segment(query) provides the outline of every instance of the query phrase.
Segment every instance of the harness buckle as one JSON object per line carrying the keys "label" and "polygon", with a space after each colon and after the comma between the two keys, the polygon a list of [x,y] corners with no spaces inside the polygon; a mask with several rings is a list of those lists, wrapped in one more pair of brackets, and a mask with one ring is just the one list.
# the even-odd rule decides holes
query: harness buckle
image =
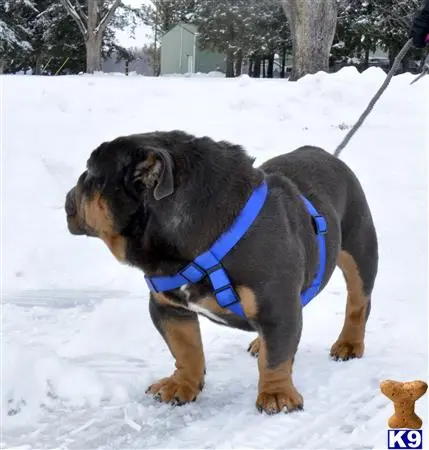
{"label": "harness buckle", "polygon": [[316,234],[320,235],[322,234],[326,234],[327,230],[327,223],[324,217],[320,215],[313,215],[312,217],[314,226],[315,228]]}

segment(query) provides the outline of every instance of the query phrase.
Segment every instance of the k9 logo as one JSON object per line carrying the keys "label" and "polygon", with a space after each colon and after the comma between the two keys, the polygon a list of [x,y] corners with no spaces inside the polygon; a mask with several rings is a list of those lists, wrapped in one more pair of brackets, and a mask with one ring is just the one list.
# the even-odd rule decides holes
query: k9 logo
{"label": "k9 logo", "polygon": [[422,449],[422,430],[398,429],[388,429],[388,449]]}

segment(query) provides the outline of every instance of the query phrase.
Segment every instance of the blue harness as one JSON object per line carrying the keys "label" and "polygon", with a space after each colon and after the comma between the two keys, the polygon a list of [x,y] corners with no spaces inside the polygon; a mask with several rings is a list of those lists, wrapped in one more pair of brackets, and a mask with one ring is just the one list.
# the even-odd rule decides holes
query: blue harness
{"label": "blue harness", "polygon": [[[177,289],[189,283],[194,284],[208,276],[211,282],[217,302],[222,308],[226,308],[240,316],[246,318],[238,296],[233,287],[226,271],[222,264],[222,260],[245,234],[259,214],[266,200],[268,188],[265,180],[253,193],[240,213],[230,228],[220,236],[208,250],[197,257],[178,273],[170,276],[144,276],[150,290],[157,293]],[[327,224],[323,216],[319,215],[317,211],[306,198],[301,196],[307,210],[314,222],[319,251],[319,262],[316,275],[310,287],[305,290],[301,295],[302,306],[304,306],[314,298],[320,289],[326,264],[326,247],[324,234],[327,230]]]}

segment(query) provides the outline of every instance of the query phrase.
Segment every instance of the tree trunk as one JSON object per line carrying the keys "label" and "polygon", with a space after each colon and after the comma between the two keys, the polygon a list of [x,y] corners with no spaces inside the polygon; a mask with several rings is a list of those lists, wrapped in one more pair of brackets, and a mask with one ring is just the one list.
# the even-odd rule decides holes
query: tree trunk
{"label": "tree trunk", "polygon": [[86,41],[86,49],[87,53],[86,58],[87,68],[86,72],[90,74],[101,70],[101,39],[97,35],[96,31],[98,19],[98,1],[94,0],[89,0],[88,3],[87,36]]}
{"label": "tree trunk", "polygon": [[293,48],[293,68],[289,80],[294,81],[307,74],[311,74],[320,71],[329,71],[329,56],[335,33],[337,17],[337,7],[336,0],[282,0],[283,9],[288,20],[291,31]]}
{"label": "tree trunk", "polygon": [[257,55],[254,57],[253,76],[255,78],[260,78],[261,74],[261,64],[262,60],[261,56]]}
{"label": "tree trunk", "polygon": [[263,58],[262,63],[262,74],[263,78],[266,78],[266,60],[267,59]]}
{"label": "tree trunk", "polygon": [[370,50],[367,48],[366,50],[365,48],[364,65],[364,70],[368,69],[369,67],[369,56]]}
{"label": "tree trunk", "polygon": [[253,56],[249,58],[249,65],[248,70],[248,74],[251,78],[253,76],[254,62],[254,58]]}
{"label": "tree trunk", "polygon": [[274,57],[275,57],[274,53],[273,53],[269,55],[268,60],[267,77],[269,78],[273,78],[274,74]]}
{"label": "tree trunk", "polygon": [[42,59],[41,55],[36,55],[34,62],[35,63],[34,72],[33,74],[36,75],[41,75],[42,69]]}
{"label": "tree trunk", "polygon": [[109,23],[112,19],[117,9],[120,4],[120,0],[113,0],[113,1],[103,17],[99,16],[100,10],[99,0],[87,0],[87,14],[84,14],[81,9],[74,6],[70,0],[61,0],[61,3],[76,23],[84,38],[86,47],[86,66],[87,73],[92,73],[101,69],[101,48],[103,35]]}
{"label": "tree trunk", "polygon": [[3,74],[4,72],[5,63],[3,59],[0,59],[0,74]]}
{"label": "tree trunk", "polygon": [[396,50],[394,46],[392,44],[389,48],[388,53],[390,69],[393,65],[396,54]]}
{"label": "tree trunk", "polygon": [[101,71],[101,37],[96,36],[92,33],[88,36],[90,37],[86,42],[86,73],[92,74],[96,71]]}
{"label": "tree trunk", "polygon": [[284,79],[285,77],[286,59],[286,45],[284,45],[282,46],[281,63],[281,68],[280,77]]}
{"label": "tree trunk", "polygon": [[235,76],[239,77],[242,73],[243,54],[243,50],[239,50],[236,57],[235,64]]}
{"label": "tree trunk", "polygon": [[227,52],[226,67],[226,76],[227,78],[231,78],[234,77],[234,53],[232,49],[229,49]]}

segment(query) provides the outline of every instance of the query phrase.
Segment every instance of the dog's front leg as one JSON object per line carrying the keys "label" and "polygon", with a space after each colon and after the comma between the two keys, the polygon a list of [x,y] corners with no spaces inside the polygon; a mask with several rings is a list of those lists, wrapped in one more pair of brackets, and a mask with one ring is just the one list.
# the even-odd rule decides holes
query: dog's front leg
{"label": "dog's front leg", "polygon": [[151,295],[150,304],[150,314],[153,322],[167,344],[175,360],[176,369],[171,377],[164,378],[148,387],[146,392],[155,396],[158,400],[179,405],[194,401],[204,386],[205,362],[198,318],[195,313],[169,305],[167,299],[161,294]]}
{"label": "dog's front leg", "polygon": [[298,299],[286,303],[279,301],[270,305],[270,317],[264,316],[264,308],[261,307],[259,325],[260,329],[259,333],[260,343],[258,355],[259,383],[256,404],[259,411],[269,414],[275,414],[283,411],[288,412],[303,409],[303,398],[293,385],[292,376],[292,368],[302,329],[302,310]]}

